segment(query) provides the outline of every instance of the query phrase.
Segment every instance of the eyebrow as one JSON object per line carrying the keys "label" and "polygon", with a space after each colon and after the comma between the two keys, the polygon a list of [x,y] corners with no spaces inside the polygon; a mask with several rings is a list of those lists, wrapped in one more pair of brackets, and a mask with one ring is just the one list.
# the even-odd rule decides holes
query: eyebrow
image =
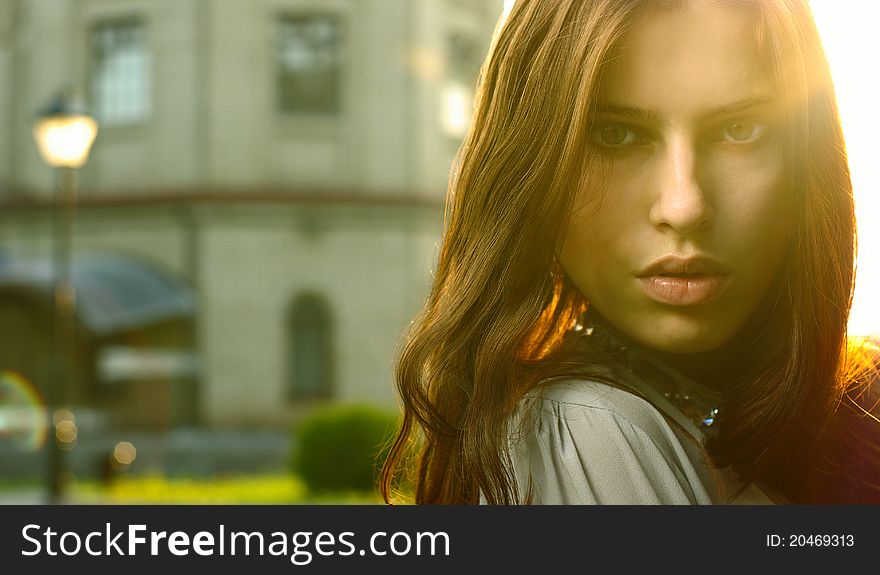
{"label": "eyebrow", "polygon": [[[749,109],[774,103],[778,100],[774,97],[767,95],[758,95],[741,99],[710,110],[700,115],[700,120],[704,121],[710,119],[729,115]],[[658,116],[656,112],[637,107],[622,106],[611,103],[601,103],[598,108],[598,114],[609,114],[649,122],[658,122]]]}

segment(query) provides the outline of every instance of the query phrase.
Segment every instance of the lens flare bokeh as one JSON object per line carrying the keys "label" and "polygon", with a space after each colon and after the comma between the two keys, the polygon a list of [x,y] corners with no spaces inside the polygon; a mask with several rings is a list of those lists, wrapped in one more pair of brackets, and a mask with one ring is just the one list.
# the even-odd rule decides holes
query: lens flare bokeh
{"label": "lens flare bokeh", "polygon": [[1,371],[0,376],[0,441],[12,443],[25,450],[38,450],[45,444],[48,433],[47,408],[41,395],[31,382],[18,373],[11,371]]}

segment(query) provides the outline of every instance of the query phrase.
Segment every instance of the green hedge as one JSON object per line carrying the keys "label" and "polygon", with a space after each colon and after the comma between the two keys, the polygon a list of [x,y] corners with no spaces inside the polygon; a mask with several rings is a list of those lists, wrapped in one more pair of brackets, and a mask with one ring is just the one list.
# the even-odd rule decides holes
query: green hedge
{"label": "green hedge", "polygon": [[312,491],[369,490],[375,489],[378,476],[397,423],[397,413],[367,405],[355,404],[351,405],[339,405],[318,409],[298,423],[293,430],[293,452],[291,458],[291,466],[294,473],[298,474]]}

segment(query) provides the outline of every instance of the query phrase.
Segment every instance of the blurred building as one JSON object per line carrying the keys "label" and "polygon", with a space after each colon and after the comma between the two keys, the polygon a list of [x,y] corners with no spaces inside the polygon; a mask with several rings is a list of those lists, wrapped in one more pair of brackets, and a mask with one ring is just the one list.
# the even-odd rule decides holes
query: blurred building
{"label": "blurred building", "polygon": [[392,369],[402,335],[426,297],[442,224],[443,199],[450,165],[468,123],[473,91],[503,0],[0,0],[0,370],[16,370],[42,388],[45,384],[51,314],[49,302],[54,175],[38,156],[31,132],[35,117],[62,88],[78,93],[100,122],[100,132],[87,165],[79,171],[79,198],[74,241],[74,278],[78,293],[78,348],[68,362],[74,375],[71,402],[103,408],[130,425],[278,425],[321,402],[364,400],[393,406]]}

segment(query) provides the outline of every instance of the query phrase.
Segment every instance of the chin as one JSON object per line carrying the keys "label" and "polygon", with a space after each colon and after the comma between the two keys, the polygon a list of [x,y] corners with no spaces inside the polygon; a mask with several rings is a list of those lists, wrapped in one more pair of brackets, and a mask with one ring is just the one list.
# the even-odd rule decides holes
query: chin
{"label": "chin", "polygon": [[677,354],[687,354],[708,352],[719,348],[732,339],[736,330],[727,330],[713,322],[699,321],[690,319],[674,318],[664,319],[650,324],[652,329],[643,331],[638,339],[645,345],[658,351]]}

